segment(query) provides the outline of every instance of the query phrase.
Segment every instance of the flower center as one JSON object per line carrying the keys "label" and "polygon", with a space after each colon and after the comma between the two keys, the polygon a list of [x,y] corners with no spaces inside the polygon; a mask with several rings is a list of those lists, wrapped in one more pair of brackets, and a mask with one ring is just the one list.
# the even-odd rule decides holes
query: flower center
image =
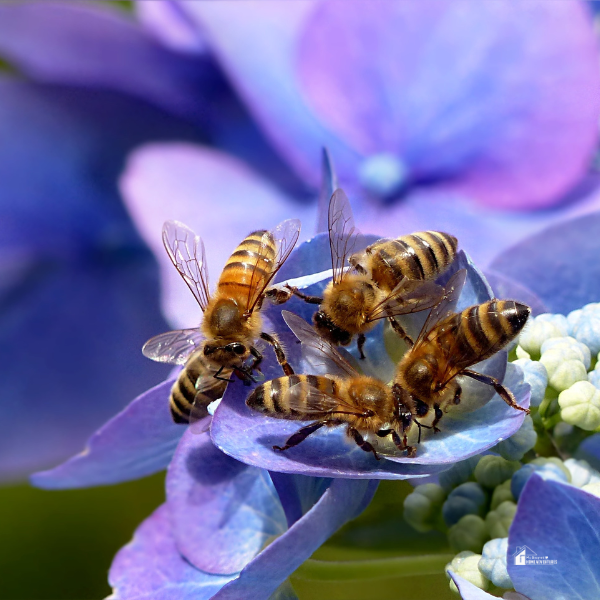
{"label": "flower center", "polygon": [[393,154],[389,153],[379,153],[368,157],[363,161],[359,168],[359,180],[364,189],[374,195],[384,198],[390,197],[401,190],[406,185],[408,178],[408,170],[406,165],[400,158]]}

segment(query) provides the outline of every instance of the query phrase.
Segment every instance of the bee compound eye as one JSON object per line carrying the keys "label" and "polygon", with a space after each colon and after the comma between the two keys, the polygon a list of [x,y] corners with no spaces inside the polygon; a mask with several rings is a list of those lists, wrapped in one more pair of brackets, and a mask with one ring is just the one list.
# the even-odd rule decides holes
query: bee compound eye
{"label": "bee compound eye", "polygon": [[240,343],[234,343],[229,345],[229,349],[238,355],[241,355],[245,353],[246,349],[244,345]]}

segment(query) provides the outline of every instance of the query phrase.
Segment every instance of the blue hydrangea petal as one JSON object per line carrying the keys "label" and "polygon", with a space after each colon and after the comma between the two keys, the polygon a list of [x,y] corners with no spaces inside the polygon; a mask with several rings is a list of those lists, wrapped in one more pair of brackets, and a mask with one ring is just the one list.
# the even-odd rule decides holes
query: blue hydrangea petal
{"label": "blue hydrangea petal", "polygon": [[448,572],[458,589],[462,600],[491,600],[498,597],[490,594],[484,591],[458,575],[452,572]]}
{"label": "blue hydrangea petal", "polygon": [[[519,499],[517,512],[509,532],[508,571],[516,590],[534,600],[586,600],[600,596],[600,563],[598,559],[600,552],[600,499],[574,487],[534,475],[529,480]],[[536,553],[557,561],[556,565],[515,565],[512,559],[518,548],[526,546]]]}
{"label": "blue hydrangea petal", "polygon": [[173,422],[169,410],[169,396],[174,380],[169,379],[134,399],[125,409],[110,420],[91,437],[86,446],[85,450],[53,469],[37,473],[31,476],[31,481],[35,486],[47,489],[77,488],[118,483],[143,477],[162,470],[167,467],[186,428]]}
{"label": "blue hydrangea petal", "polygon": [[[141,102],[113,93],[29,84],[17,78],[0,78],[0,128],[3,138],[19,141],[1,146],[2,216],[0,220],[2,323],[3,400],[0,404],[0,477],[14,479],[58,464],[82,449],[90,435],[142,391],[166,378],[167,369],[143,357],[139,349],[149,337],[167,329],[158,301],[158,274],[154,260],[140,239],[119,197],[116,181],[129,150],[150,138],[161,139],[172,135],[188,140],[195,134],[175,120]],[[40,382],[40,393],[31,393],[31,364],[36,364],[36,380]]]}
{"label": "blue hydrangea petal", "polygon": [[548,479],[565,483],[568,483],[567,477],[563,470],[554,464],[550,463],[542,464],[533,464],[529,463],[522,466],[513,476],[511,482],[511,491],[514,497],[518,499],[530,477],[535,473],[544,479]]}
{"label": "blue hydrangea petal", "polygon": [[600,434],[596,433],[585,439],[580,445],[575,455],[575,458],[587,461],[591,467],[597,470],[600,470]]}
{"label": "blue hydrangea petal", "polygon": [[336,479],[312,508],[283,535],[276,539],[242,570],[238,578],[226,585],[215,596],[215,600],[238,600],[242,598],[251,598],[255,600],[266,600],[288,576],[296,570],[319,547],[346,522],[360,514],[370,502],[377,488],[377,481],[356,481],[345,479]]}
{"label": "blue hydrangea petal", "polygon": [[171,527],[171,515],[167,505],[163,504],[138,527],[131,542],[122,548],[114,558],[109,574],[109,582],[113,589],[112,600],[208,600],[236,575],[212,575],[201,571],[193,567],[178,551]]}
{"label": "blue hydrangea petal", "polygon": [[[527,286],[542,299],[550,311],[564,315],[600,298],[600,263],[597,259],[600,251],[600,239],[597,233],[600,228],[600,211],[551,226],[501,253],[490,265],[492,269],[506,275]],[[556,258],[560,256],[560,268],[557,272]]]}
{"label": "blue hydrangea petal", "polygon": [[195,435],[189,427],[182,438],[169,467],[166,481],[167,501],[171,514],[172,526],[178,549],[187,560],[203,571],[218,574],[237,573],[259,552],[268,539],[282,534],[287,528],[284,512],[279,498],[267,471],[238,462],[218,450],[212,443],[208,434]]}

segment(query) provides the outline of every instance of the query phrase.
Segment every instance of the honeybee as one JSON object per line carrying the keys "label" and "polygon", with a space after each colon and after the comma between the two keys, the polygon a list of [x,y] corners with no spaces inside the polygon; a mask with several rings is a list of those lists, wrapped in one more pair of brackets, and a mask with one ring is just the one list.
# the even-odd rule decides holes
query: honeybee
{"label": "honeybee", "polygon": [[473,365],[497,353],[519,334],[529,317],[530,309],[527,305],[510,300],[495,299],[468,308],[458,313],[454,312],[467,272],[462,268],[449,280],[441,300],[431,311],[413,347],[408,350],[398,364],[393,387],[404,404],[404,410],[410,411],[415,418],[423,418],[433,408],[434,417],[431,427],[438,432],[437,426],[446,408],[460,403],[462,389],[456,377],[465,376],[491,386],[509,406],[529,414],[529,410],[518,405],[512,392],[493,377],[468,369]]}
{"label": "honeybee", "polygon": [[[364,358],[363,348],[366,332],[373,328],[379,319],[387,318],[395,331],[412,346],[412,341],[394,317],[431,308],[439,299],[442,289],[432,281],[446,270],[455,257],[457,244],[456,237],[436,232],[423,232],[393,240],[380,240],[362,252],[354,253],[359,245],[360,234],[355,228],[351,209],[347,196],[340,188],[331,195],[328,213],[328,227],[333,276],[332,280],[324,290],[323,297],[309,296],[291,286],[289,291],[307,302],[321,305],[313,318],[315,327],[321,336],[336,345],[348,345],[356,334],[360,357]],[[346,264],[347,257],[353,268],[349,269]]]}
{"label": "honeybee", "polygon": [[143,347],[143,354],[154,361],[185,365],[172,389],[170,403],[172,418],[177,422],[187,422],[207,415],[207,406],[213,400],[222,396],[230,376],[234,374],[248,384],[253,380],[252,371],[259,368],[262,356],[254,344],[259,338],[272,345],[278,361],[286,375],[292,375],[293,371],[276,336],[263,331],[261,310],[267,287],[295,246],[300,232],[300,221],[287,219],[271,231],[262,230],[251,233],[240,243],[228,260],[219,279],[214,295],[210,296],[205,249],[201,238],[183,224],[175,221],[164,223],[162,235],[164,246],[173,264],[193,294],[204,314],[200,327],[167,332],[151,338]]}
{"label": "honeybee", "polygon": [[289,327],[304,346],[316,351],[329,368],[327,375],[292,375],[265,382],[254,389],[245,402],[249,407],[271,417],[290,420],[313,420],[290,437],[283,446],[273,446],[274,450],[284,451],[299,444],[310,435],[322,427],[346,426],[346,433],[363,451],[372,453],[379,460],[377,449],[364,437],[365,433],[374,434],[381,438],[390,436],[396,447],[410,456],[414,456],[415,448],[407,444],[407,433],[413,421],[412,413],[399,401],[397,388],[392,388],[378,379],[360,374],[352,366],[330,343],[317,334],[313,328],[300,317],[287,311],[282,311],[282,315]]}

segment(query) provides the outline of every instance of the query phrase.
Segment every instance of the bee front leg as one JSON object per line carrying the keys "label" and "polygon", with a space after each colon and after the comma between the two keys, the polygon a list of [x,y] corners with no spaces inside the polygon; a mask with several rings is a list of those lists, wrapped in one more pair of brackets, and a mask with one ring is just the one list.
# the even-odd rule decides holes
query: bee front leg
{"label": "bee front leg", "polygon": [[289,437],[284,446],[273,446],[273,449],[281,452],[286,450],[299,444],[307,438],[308,436],[316,431],[327,423],[324,421],[316,421],[300,429],[295,433]]}
{"label": "bee front leg", "polygon": [[357,340],[357,345],[360,356],[360,359],[364,360],[366,357],[363,351],[363,348],[366,341],[366,336],[362,333],[358,335]]}
{"label": "bee front leg", "polygon": [[411,458],[415,456],[416,452],[416,447],[407,445],[407,438],[405,433],[402,440],[396,430],[392,430],[392,439],[397,448],[402,451],[407,450],[407,457]]}
{"label": "bee front leg", "polygon": [[431,428],[433,429],[434,433],[436,433],[440,431],[437,427],[437,425],[443,416],[443,412],[438,404],[434,404],[434,409],[435,417],[432,423]]}
{"label": "bee front leg", "polygon": [[460,372],[461,375],[465,375],[479,382],[492,386],[498,395],[510,406],[515,409],[529,414],[530,410],[522,407],[518,405],[513,394],[495,378],[488,375],[482,374],[466,369]]}
{"label": "bee front leg", "polygon": [[411,348],[414,346],[414,342],[410,336],[406,332],[403,327],[399,324],[393,316],[389,316],[388,318],[392,328],[399,336],[399,337],[405,341],[409,348]]}
{"label": "bee front leg", "polygon": [[323,301],[322,297],[315,296],[311,296],[303,293],[297,287],[287,286],[287,288],[291,293],[291,294],[295,295],[306,302],[312,304],[316,304],[320,305]]}
{"label": "bee front leg", "polygon": [[222,365],[217,372],[212,376],[216,379],[222,381],[230,382],[234,381],[233,378],[220,377],[219,375],[220,375],[224,368]]}
{"label": "bee front leg", "polygon": [[262,332],[260,335],[261,339],[267,341],[273,348],[277,359],[283,370],[285,375],[289,376],[294,375],[294,371],[287,361],[285,354],[281,345],[277,338],[273,335]]}
{"label": "bee front leg", "polygon": [[362,436],[359,431],[352,427],[348,427],[348,433],[354,440],[359,447],[366,452],[372,452],[376,459],[381,460],[372,444],[365,440]]}

